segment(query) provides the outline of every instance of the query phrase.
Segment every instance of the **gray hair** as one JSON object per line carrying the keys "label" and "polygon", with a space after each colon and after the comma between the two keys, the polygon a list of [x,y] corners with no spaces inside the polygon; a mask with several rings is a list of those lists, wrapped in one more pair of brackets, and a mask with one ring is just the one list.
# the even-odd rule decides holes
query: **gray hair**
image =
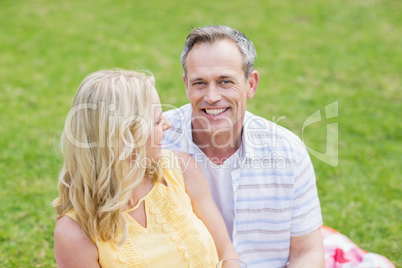
{"label": "gray hair", "polygon": [[181,62],[184,72],[185,77],[187,77],[186,61],[188,54],[194,46],[198,43],[207,43],[211,44],[217,41],[226,39],[233,40],[238,46],[240,50],[242,56],[243,62],[243,68],[246,79],[250,75],[254,68],[254,63],[256,56],[256,51],[254,46],[252,42],[241,32],[228,26],[216,25],[207,26],[200,28],[198,27],[193,29],[193,30],[188,36],[186,40],[184,48],[181,55]]}

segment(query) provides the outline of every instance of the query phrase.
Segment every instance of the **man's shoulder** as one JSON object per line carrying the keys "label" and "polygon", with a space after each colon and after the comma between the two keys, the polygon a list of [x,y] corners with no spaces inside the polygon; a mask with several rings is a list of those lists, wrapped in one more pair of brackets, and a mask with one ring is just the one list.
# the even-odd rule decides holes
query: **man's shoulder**
{"label": "man's shoulder", "polygon": [[187,139],[184,137],[186,134],[186,129],[188,130],[190,122],[191,116],[191,108],[190,104],[186,104],[178,108],[174,109],[164,112],[163,114],[171,124],[171,128],[164,132],[163,144],[164,148],[168,148],[172,150],[178,150],[183,151],[186,147],[186,143]]}
{"label": "man's shoulder", "polygon": [[189,117],[190,115],[191,117],[191,106],[190,104],[186,104],[182,106],[181,107],[172,109],[165,112],[163,114],[169,121],[173,120],[174,121],[183,122],[184,119]]}
{"label": "man's shoulder", "polygon": [[[252,139],[256,140],[260,139],[264,140],[269,139],[274,140],[277,142],[295,143],[299,145],[302,144],[301,139],[294,133],[288,129],[276,123],[284,119],[282,118],[275,118],[275,122],[254,114],[247,111],[244,122],[244,130],[246,135],[246,139]],[[273,144],[266,144],[269,145]]]}

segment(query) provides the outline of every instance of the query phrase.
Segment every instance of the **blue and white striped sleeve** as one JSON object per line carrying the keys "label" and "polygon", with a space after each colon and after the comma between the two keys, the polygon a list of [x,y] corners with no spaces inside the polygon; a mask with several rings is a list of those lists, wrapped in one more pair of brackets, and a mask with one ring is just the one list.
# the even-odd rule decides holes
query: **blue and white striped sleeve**
{"label": "blue and white striped sleeve", "polygon": [[315,172],[309,155],[305,147],[301,142],[296,147],[300,149],[296,153],[295,159],[296,158],[294,170],[294,193],[291,234],[293,236],[299,236],[308,234],[317,229],[323,224],[319,199],[317,190]]}

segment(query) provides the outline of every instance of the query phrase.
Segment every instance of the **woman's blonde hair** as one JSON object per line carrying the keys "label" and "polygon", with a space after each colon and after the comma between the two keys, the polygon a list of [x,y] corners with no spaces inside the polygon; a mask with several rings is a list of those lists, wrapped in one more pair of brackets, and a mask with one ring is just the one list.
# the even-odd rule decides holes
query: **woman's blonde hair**
{"label": "woman's blonde hair", "polygon": [[78,222],[84,231],[94,239],[100,238],[105,241],[117,241],[117,236],[121,234],[120,244],[124,242],[128,234],[127,219],[123,211],[129,202],[132,190],[147,176],[152,178],[156,183],[160,178],[158,165],[146,161],[146,141],[150,133],[152,124],[151,100],[156,93],[154,76],[142,73],[120,70],[99,71],[89,75],[82,82],[74,99],[72,108],[67,116],[64,130],[61,139],[62,152],[64,159],[64,164],[59,177],[59,197],[52,202],[56,211],[61,217],[73,209]]}

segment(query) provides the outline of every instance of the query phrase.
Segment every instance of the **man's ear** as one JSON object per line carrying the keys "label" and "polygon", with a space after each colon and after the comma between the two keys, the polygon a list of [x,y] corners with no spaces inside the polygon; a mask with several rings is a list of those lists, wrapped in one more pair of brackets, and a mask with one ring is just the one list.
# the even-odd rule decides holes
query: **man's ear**
{"label": "man's ear", "polygon": [[189,99],[188,92],[188,85],[186,77],[184,73],[183,72],[182,77],[185,87],[186,94],[188,99]]}
{"label": "man's ear", "polygon": [[258,85],[259,80],[259,76],[258,71],[254,70],[253,70],[250,75],[248,79],[248,84],[249,88],[247,92],[247,97],[248,99],[252,99],[254,96],[256,92]]}

